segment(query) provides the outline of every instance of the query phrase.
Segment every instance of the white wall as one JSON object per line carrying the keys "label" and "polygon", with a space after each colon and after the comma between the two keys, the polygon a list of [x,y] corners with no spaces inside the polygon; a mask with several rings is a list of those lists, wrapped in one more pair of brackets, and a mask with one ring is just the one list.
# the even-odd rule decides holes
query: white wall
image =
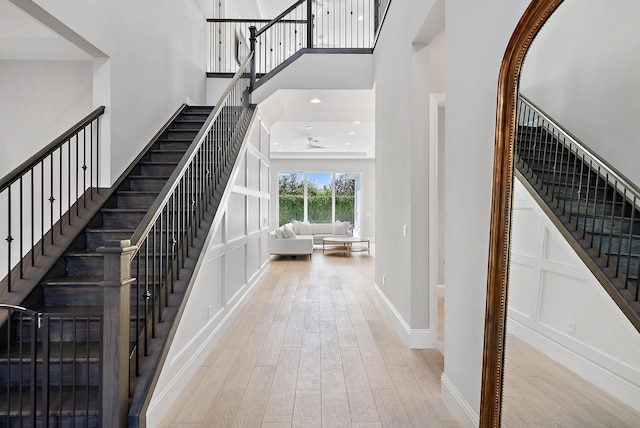
{"label": "white wall", "polygon": [[640,411],[640,334],[625,316],[521,183],[515,179],[513,208],[511,258],[507,326],[511,332],[565,365],[579,375],[628,405]]}
{"label": "white wall", "polygon": [[436,34],[430,44],[429,57],[430,71],[429,75],[430,83],[430,91],[434,93],[445,93],[446,89],[446,32],[443,26]]}
{"label": "white wall", "polygon": [[[35,4],[70,28],[82,39],[106,54],[107,58],[96,58],[94,85],[94,106],[106,102],[110,119],[111,153],[105,160],[110,160],[110,176],[105,179],[113,182],[177,108],[189,98],[199,103],[205,103],[205,80],[206,42],[205,16],[195,1],[173,0],[149,0],[132,2],[127,0],[74,2],[59,0],[35,0]],[[30,113],[27,106],[21,103],[15,108],[25,115]],[[18,5],[29,2],[25,0],[15,0]]]}
{"label": "white wall", "polygon": [[278,228],[279,209],[278,202],[278,172],[291,171],[325,171],[348,172],[361,172],[362,200],[362,217],[361,222],[362,226],[361,233],[362,237],[375,238],[376,234],[375,223],[375,209],[376,187],[375,164],[374,160],[336,160],[290,159],[273,159],[271,164],[272,168],[271,185],[271,194],[274,195],[271,204],[272,229]]}
{"label": "white wall", "polygon": [[[270,164],[269,159],[269,132],[258,115],[254,120],[234,170],[227,200],[222,202],[206,241],[204,253],[201,257],[184,312],[162,370],[147,412],[147,426],[153,427],[157,426],[203,363],[239,311],[262,280],[268,269],[269,191]],[[206,408],[199,410],[206,412]]]}
{"label": "white wall", "polygon": [[442,392],[444,401],[464,426],[477,426],[480,401],[484,316],[485,312],[488,244],[497,85],[499,67],[508,41],[518,21],[529,2],[525,0],[496,0],[489,2],[470,0],[447,0],[446,5],[446,54],[447,58],[446,107],[445,196],[446,200],[445,255],[446,300],[445,305],[445,366],[442,381]]}
{"label": "white wall", "polygon": [[[255,19],[263,17],[257,0],[225,0],[225,12],[226,18]],[[276,17],[277,15],[272,16],[266,16],[265,18],[271,19]],[[286,8],[294,2],[292,2],[285,7]]]}
{"label": "white wall", "polygon": [[92,99],[92,63],[88,61],[10,61],[0,61],[0,127],[2,134],[0,141],[3,153],[0,159],[0,177],[3,177],[42,148],[51,142],[94,109]]}
{"label": "white wall", "polygon": [[371,89],[373,85],[373,79],[372,56],[368,54],[304,54],[257,89],[252,95],[253,101],[258,103],[266,99],[279,89]]}
{"label": "white wall", "polygon": [[640,16],[640,2],[629,0],[617,1],[614,6],[598,0],[565,1],[533,43],[526,60],[521,81],[521,91],[572,133],[635,183],[640,183],[640,170],[638,166],[638,156],[629,154],[634,152],[640,139],[640,123],[637,119],[638,106],[640,102],[640,56],[636,54],[640,49],[637,21]]}
{"label": "white wall", "polygon": [[[374,76],[376,96],[376,286],[404,341],[412,347],[435,347],[436,335],[429,324],[428,254],[428,140],[429,94],[433,92],[430,77],[438,75],[436,71],[444,61],[444,50],[424,34],[436,35],[444,23],[441,19],[429,19],[436,1],[417,2],[392,2],[374,52]],[[423,22],[434,21],[427,24],[437,28],[424,28]]]}

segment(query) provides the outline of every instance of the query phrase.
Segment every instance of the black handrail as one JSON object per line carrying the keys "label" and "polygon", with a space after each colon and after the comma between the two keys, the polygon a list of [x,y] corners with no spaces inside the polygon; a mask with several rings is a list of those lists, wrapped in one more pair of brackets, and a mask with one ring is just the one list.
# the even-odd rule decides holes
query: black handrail
{"label": "black handrail", "polygon": [[538,116],[542,119],[551,124],[565,136],[572,146],[589,156],[596,164],[601,166],[603,170],[611,177],[612,177],[636,196],[640,200],[640,188],[623,174],[604,159],[600,157],[589,147],[551,117],[524,95],[520,94],[519,96],[530,109]]}
{"label": "black handrail", "polygon": [[57,150],[61,145],[72,137],[105,112],[105,106],[100,106],[49,144],[21,164],[0,180],[0,193],[16,181],[29,170],[35,166],[48,156]]}
{"label": "black handrail", "polygon": [[518,131],[515,142],[515,165],[525,184],[583,261],[636,328],[640,331],[640,312],[637,308],[640,301],[640,263],[636,248],[640,248],[640,191],[637,186],[520,93],[518,101],[517,117]]}
{"label": "black handrail", "polygon": [[[94,201],[94,191],[99,194],[100,166],[100,125],[99,118],[105,113],[105,107],[101,106],[85,117],[0,180],[0,193],[2,197],[1,218],[7,231],[6,242],[6,258],[7,262],[6,277],[6,289],[11,292],[14,275],[24,279],[24,267],[25,259],[30,253],[31,267],[36,265],[36,246],[40,244],[39,253],[45,255],[45,235],[48,244],[55,245],[56,240],[63,232],[64,224],[72,225],[72,219],[80,216],[80,210],[87,207],[87,200]],[[59,234],[54,233],[54,225],[59,229]],[[13,251],[13,245],[17,245],[18,252]]]}
{"label": "black handrail", "polygon": [[189,166],[194,160],[203,143],[205,138],[210,131],[216,119],[220,116],[222,108],[225,107],[225,101],[233,90],[236,84],[243,76],[252,59],[251,55],[238,71],[221,97],[219,104],[214,109],[209,116],[194,140],[199,142],[197,144],[190,146],[163,188],[134,233],[131,238],[131,245],[138,246],[144,238],[150,232],[162,211],[161,207],[165,206],[185,175]]}
{"label": "black handrail", "polygon": [[298,0],[272,20],[258,19],[207,19],[209,26],[209,62],[207,72],[210,77],[230,77],[250,52],[254,53],[254,67],[256,77],[260,77],[260,82],[252,81],[252,91],[283,69],[282,65],[288,64],[303,54],[328,52],[350,54],[356,53],[371,54],[376,44],[392,0],[355,0],[351,2],[342,2],[338,0],[328,0],[321,2],[315,2],[311,0]]}
{"label": "black handrail", "polygon": [[279,15],[273,19],[267,24],[258,31],[256,32],[255,37],[258,37],[278,22],[301,4],[305,2],[310,2],[310,0],[299,0],[292,5]]}
{"label": "black handrail", "polygon": [[[310,0],[298,0],[273,20],[260,28],[255,25],[249,27],[250,34],[249,39],[250,50],[254,55],[254,63],[252,69],[251,92],[283,68],[281,65],[287,64],[302,54],[324,49],[338,53],[371,53],[375,40],[374,36],[377,16],[376,7],[381,7],[379,0],[363,0],[347,3],[336,0],[327,0],[321,3]],[[257,74],[263,76],[259,82],[256,81]],[[384,2],[385,10],[389,3]]]}
{"label": "black handrail", "polygon": [[[132,319],[137,319],[128,342],[132,344],[132,352],[118,357],[127,359],[132,376],[129,385],[138,384],[133,392],[129,414],[130,419],[144,418],[144,409],[148,404],[152,387],[159,373],[147,370],[150,359],[155,361],[154,370],[166,355],[167,348],[165,344],[153,345],[151,339],[159,335],[163,338],[172,333],[158,323],[165,318],[167,308],[185,286],[181,271],[190,256],[190,249],[198,235],[197,231],[214,211],[228,178],[252,110],[248,89],[249,79],[246,70],[252,59],[251,54],[238,71],[142,220],[140,224],[126,243],[126,255],[116,265],[105,257],[105,278],[131,278],[131,294],[138,297],[132,308]],[[127,307],[127,314],[120,314],[121,319],[130,320]],[[119,308],[105,308],[105,310],[117,312]],[[162,352],[150,351],[159,346]],[[119,241],[112,243],[117,247],[123,243]],[[128,327],[122,334],[130,335]],[[171,309],[169,317],[176,316]]]}
{"label": "black handrail", "polygon": [[263,23],[268,23],[272,21],[269,19],[247,19],[225,18],[207,18],[206,22],[211,23],[246,23],[250,22]]}

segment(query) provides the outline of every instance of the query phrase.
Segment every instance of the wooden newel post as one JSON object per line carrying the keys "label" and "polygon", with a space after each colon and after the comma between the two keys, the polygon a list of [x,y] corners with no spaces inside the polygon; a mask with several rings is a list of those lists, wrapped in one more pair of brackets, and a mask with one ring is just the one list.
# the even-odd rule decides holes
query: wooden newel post
{"label": "wooden newel post", "polygon": [[130,292],[130,284],[136,280],[131,277],[131,258],[137,247],[132,247],[129,240],[121,241],[108,241],[104,247],[100,247],[97,251],[104,255],[104,280],[101,284],[104,293],[103,336],[103,384],[102,407],[102,427],[125,427],[127,423],[129,392],[129,347],[130,309],[131,305]]}

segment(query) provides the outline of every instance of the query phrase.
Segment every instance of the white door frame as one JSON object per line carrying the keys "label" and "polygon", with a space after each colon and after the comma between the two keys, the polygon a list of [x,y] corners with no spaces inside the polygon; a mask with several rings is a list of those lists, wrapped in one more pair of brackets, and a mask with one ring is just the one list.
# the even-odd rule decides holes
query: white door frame
{"label": "white door frame", "polygon": [[438,216],[438,203],[441,183],[439,181],[440,174],[439,167],[439,108],[444,107],[446,100],[445,94],[439,93],[432,93],[429,97],[429,154],[428,215],[429,219],[428,230],[428,258],[429,272],[428,276],[429,290],[429,301],[430,327],[436,347],[444,354],[444,344],[438,340],[438,273],[439,269],[438,262],[440,252],[438,234],[439,228],[444,226],[444,221]]}

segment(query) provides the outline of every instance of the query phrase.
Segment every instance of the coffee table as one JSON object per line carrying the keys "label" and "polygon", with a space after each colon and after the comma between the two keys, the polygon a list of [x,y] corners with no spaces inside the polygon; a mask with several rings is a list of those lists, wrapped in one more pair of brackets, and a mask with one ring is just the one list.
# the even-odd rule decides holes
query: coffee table
{"label": "coffee table", "polygon": [[362,252],[366,251],[370,256],[370,240],[366,238],[358,237],[337,236],[323,237],[323,255],[339,252],[343,253],[348,256],[355,252]]}

